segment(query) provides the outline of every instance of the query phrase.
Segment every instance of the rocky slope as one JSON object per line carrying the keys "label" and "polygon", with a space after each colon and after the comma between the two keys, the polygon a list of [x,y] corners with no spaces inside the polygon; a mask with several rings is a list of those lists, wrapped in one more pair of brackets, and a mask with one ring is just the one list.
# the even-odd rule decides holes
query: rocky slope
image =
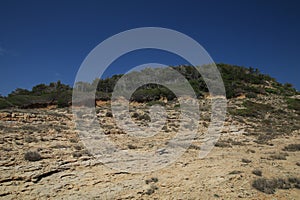
{"label": "rocky slope", "polygon": [[[178,160],[164,168],[156,171],[141,173],[134,173],[114,170],[109,168],[94,157],[83,144],[74,125],[72,112],[70,108],[33,109],[9,109],[0,111],[0,199],[236,199],[240,198],[249,199],[299,199],[300,193],[300,139],[299,110],[295,107],[291,107],[283,96],[271,95],[265,96],[259,95],[256,99],[240,98],[231,99],[228,103],[228,111],[221,137],[212,151],[203,160],[198,157],[204,133],[207,129],[210,121],[210,99],[199,99],[200,104],[201,116],[199,123],[199,130],[194,142],[189,148]],[[105,133],[122,148],[134,151],[151,151],[160,143],[166,142],[178,129],[178,114],[180,110],[175,102],[168,102],[165,106],[168,116],[167,122],[164,126],[161,133],[148,140],[136,139],[130,137],[116,126],[110,110],[110,102],[97,102],[97,119],[103,128]],[[141,126],[147,124],[149,120],[147,104],[131,103],[131,117]]]}

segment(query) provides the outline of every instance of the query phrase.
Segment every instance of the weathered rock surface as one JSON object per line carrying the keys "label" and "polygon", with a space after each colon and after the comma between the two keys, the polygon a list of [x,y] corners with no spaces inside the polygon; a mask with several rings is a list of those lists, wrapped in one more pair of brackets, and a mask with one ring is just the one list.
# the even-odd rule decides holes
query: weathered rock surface
{"label": "weathered rock surface", "polygon": [[[251,183],[258,177],[251,172],[256,169],[262,170],[262,176],[266,178],[280,177],[284,178],[295,177],[300,177],[299,157],[300,151],[287,152],[286,159],[270,159],[270,155],[281,153],[283,148],[290,144],[300,144],[299,128],[297,124],[298,115],[284,108],[285,113],[275,115],[271,113],[268,117],[259,115],[262,118],[233,116],[228,114],[222,130],[222,134],[214,149],[204,159],[199,159],[200,146],[205,141],[204,137],[210,121],[210,100],[201,100],[199,130],[192,145],[179,159],[160,170],[142,173],[135,173],[110,169],[103,163],[95,158],[81,140],[75,127],[72,114],[70,109],[52,109],[0,110],[0,199],[236,199],[240,198],[249,199],[299,199],[300,193],[299,189],[295,188],[284,190],[279,189],[273,194],[265,194],[253,188]],[[117,127],[108,103],[101,102],[96,109],[97,113],[97,120],[103,129],[104,133],[122,149],[133,151],[157,151],[163,155],[167,152],[160,147],[166,144],[176,133],[179,129],[179,122],[180,108],[171,103],[166,105],[167,119],[158,135],[147,138],[135,138],[129,135],[123,130]],[[149,122],[147,105],[134,103],[130,108],[132,119],[140,126],[146,126]],[[24,159],[24,154],[29,151],[35,151],[40,154],[41,160],[31,162]],[[228,102],[229,109],[241,109],[243,99],[235,99]],[[278,106],[283,104],[283,99],[261,99],[257,98],[257,102],[271,103]],[[266,136],[271,131],[277,134],[269,138],[259,138],[263,130]],[[82,120],[94,118],[94,116],[85,115]],[[231,173],[235,170],[239,172]],[[158,122],[157,127],[161,126]],[[281,126],[290,126],[286,128]]]}

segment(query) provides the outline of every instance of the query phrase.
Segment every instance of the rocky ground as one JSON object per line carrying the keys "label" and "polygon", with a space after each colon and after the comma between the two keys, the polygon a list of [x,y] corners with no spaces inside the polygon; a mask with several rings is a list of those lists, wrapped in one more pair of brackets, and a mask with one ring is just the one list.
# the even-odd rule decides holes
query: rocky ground
{"label": "rocky ground", "polygon": [[[283,98],[275,97],[261,97],[254,99],[233,99],[228,102],[228,112],[221,137],[214,148],[205,158],[199,159],[200,146],[203,141],[203,134],[207,130],[210,120],[210,100],[200,100],[201,117],[199,123],[199,131],[193,143],[181,157],[171,164],[159,170],[142,173],[136,173],[111,169],[97,159],[82,142],[75,127],[71,108],[58,109],[58,108],[24,110],[18,109],[0,110],[0,199],[240,199],[299,199],[300,193],[300,139],[299,114],[294,110],[288,109]],[[178,130],[178,118],[180,110],[176,102],[165,104],[168,118],[159,134],[146,140],[129,137],[121,130],[116,127],[108,102],[97,102],[97,119],[103,128],[105,134],[121,148],[133,151],[150,151],[167,142]],[[130,108],[132,117],[139,126],[145,126],[150,120],[147,104],[132,103]]]}

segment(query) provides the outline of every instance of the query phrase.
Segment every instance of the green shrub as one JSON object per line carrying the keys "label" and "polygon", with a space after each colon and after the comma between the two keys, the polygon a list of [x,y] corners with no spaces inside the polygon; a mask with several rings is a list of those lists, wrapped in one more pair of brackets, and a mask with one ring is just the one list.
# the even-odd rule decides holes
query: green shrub
{"label": "green shrub", "polygon": [[243,106],[246,108],[240,109],[231,109],[229,110],[230,114],[235,115],[237,115],[247,117],[259,117],[263,116],[268,112],[270,112],[274,110],[272,106],[265,104],[253,102],[249,100],[247,100],[243,102]]}
{"label": "green shrub", "polygon": [[139,88],[139,89],[135,91],[132,95],[131,100],[139,102],[144,102],[155,101],[159,100],[161,96],[158,88],[150,89],[145,89]]}
{"label": "green shrub", "polygon": [[250,92],[246,94],[246,97],[249,98],[256,98],[257,96],[257,94],[253,92]]}
{"label": "green shrub", "polygon": [[37,98],[36,97],[32,97],[29,95],[16,95],[14,96],[8,96],[7,99],[10,103],[16,106],[20,106],[27,105],[33,103],[34,103]]}
{"label": "green shrub", "polygon": [[3,98],[0,98],[0,109],[8,108],[13,106],[10,102]]}
{"label": "green shrub", "polygon": [[147,103],[147,107],[148,106],[158,105],[165,106],[165,103],[161,101],[151,101]]}
{"label": "green shrub", "polygon": [[267,93],[274,94],[279,94],[280,93],[277,89],[269,88],[265,88],[265,90]]}
{"label": "green shrub", "polygon": [[59,99],[58,99],[57,103],[57,107],[60,108],[68,107],[69,105],[68,101],[65,99],[61,98]]}
{"label": "green shrub", "polygon": [[292,109],[296,111],[300,114],[300,99],[298,99],[288,98],[286,101],[289,109]]}
{"label": "green shrub", "polygon": [[66,90],[64,91],[63,91],[56,95],[58,96],[54,97],[57,98],[57,106],[60,108],[67,107],[69,106],[69,102],[71,102],[72,98],[72,92],[70,90]]}
{"label": "green shrub", "polygon": [[111,94],[106,92],[96,91],[96,100],[98,100],[107,101],[111,99]]}

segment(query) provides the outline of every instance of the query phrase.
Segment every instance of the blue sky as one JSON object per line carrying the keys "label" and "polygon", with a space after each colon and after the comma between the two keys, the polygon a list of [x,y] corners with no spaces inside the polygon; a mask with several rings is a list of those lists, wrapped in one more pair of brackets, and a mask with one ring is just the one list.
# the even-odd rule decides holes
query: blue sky
{"label": "blue sky", "polygon": [[[269,74],[282,83],[291,82],[299,91],[300,87],[299,71],[300,55],[300,14],[299,9],[300,3],[296,1],[224,1],[220,0],[202,1],[158,1],[154,0],[148,1],[104,1],[27,1],[1,0],[0,8],[0,94],[6,95],[16,88],[30,88],[36,84],[53,82],[59,80],[67,84],[73,85],[76,74],[83,60],[94,47],[110,36],[129,29],[148,26],[170,28],[181,32],[195,39],[206,49],[215,62],[220,62],[258,68],[264,73]],[[127,71],[129,66],[153,62],[174,65],[182,64],[183,60],[177,58],[173,55],[156,51],[142,51],[133,55],[123,56],[114,63],[107,74],[120,73]]]}

